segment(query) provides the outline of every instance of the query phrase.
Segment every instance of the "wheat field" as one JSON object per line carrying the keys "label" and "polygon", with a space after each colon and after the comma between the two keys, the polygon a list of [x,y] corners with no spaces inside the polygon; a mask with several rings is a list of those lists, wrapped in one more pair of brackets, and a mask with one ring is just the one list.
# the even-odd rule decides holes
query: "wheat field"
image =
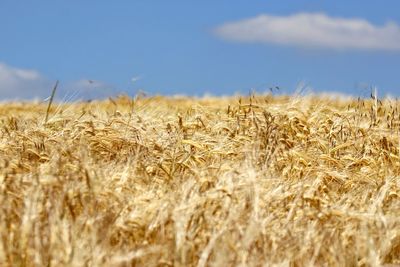
{"label": "wheat field", "polygon": [[0,266],[391,266],[400,265],[400,101],[388,99],[342,99],[313,96],[291,96],[249,95],[251,96],[194,98],[184,97],[120,97],[88,102],[54,103],[48,111],[46,103],[24,102],[0,103]]}

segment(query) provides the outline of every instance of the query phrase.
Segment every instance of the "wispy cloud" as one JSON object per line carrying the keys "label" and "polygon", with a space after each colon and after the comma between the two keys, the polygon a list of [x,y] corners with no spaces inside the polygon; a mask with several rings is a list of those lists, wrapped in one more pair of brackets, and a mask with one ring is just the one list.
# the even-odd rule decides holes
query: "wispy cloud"
{"label": "wispy cloud", "polygon": [[[51,94],[51,90],[54,84],[55,80],[52,81],[36,70],[13,67],[0,62],[0,100],[23,99],[33,99],[35,98],[44,99]],[[67,101],[82,99],[86,99],[105,98],[114,95],[118,93],[117,89],[111,85],[101,81],[89,79],[79,79],[81,80],[69,81],[60,81],[60,84],[56,93],[56,98],[60,100]]]}
{"label": "wispy cloud", "polygon": [[345,18],[331,17],[322,13],[300,13],[288,16],[261,15],[256,17],[234,22],[228,22],[214,29],[214,32],[220,37],[227,40],[239,42],[260,43],[267,43],[303,47],[343,50],[353,49],[366,50],[377,50],[400,51],[400,26],[393,22],[388,22],[381,26],[375,25],[364,19],[356,18]]}
{"label": "wispy cloud", "polygon": [[60,95],[62,95],[66,101],[81,99],[87,99],[106,98],[113,95],[118,94],[117,88],[109,84],[102,81],[89,79],[81,79],[79,80],[65,83],[60,91]]}
{"label": "wispy cloud", "polygon": [[135,76],[131,78],[131,82],[134,83],[142,79],[142,77],[140,76]]}

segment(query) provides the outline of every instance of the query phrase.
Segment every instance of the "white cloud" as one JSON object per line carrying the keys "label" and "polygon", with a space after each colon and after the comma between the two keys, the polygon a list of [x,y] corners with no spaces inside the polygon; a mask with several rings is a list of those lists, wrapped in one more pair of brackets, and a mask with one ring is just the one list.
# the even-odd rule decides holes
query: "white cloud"
{"label": "white cloud", "polygon": [[38,72],[34,70],[16,68],[12,67],[0,62],[0,100],[20,98],[25,99],[37,97],[42,97],[52,89],[49,89],[50,82],[45,78]]}
{"label": "white cloud", "polygon": [[288,16],[284,16],[262,15],[252,18],[239,21],[226,23],[216,28],[215,33],[223,39],[240,42],[259,43],[268,43],[294,46],[305,47],[343,50],[351,49],[400,51],[400,26],[393,22],[389,22],[382,26],[374,25],[364,19],[354,18],[344,18],[330,17],[322,13],[299,13]]}

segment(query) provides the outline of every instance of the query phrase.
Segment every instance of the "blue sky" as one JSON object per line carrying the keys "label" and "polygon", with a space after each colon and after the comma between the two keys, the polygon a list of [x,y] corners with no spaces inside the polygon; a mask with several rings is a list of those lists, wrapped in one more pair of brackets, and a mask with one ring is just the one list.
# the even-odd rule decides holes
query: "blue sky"
{"label": "blue sky", "polygon": [[395,0],[377,1],[306,1],[302,0],[258,1],[231,0],[175,1],[67,1],[55,0],[27,1],[1,0],[0,8],[0,99],[42,97],[48,95],[55,80],[60,79],[60,94],[76,97],[103,97],[121,90],[132,95],[139,89],[153,94],[224,95],[239,92],[246,94],[252,89],[264,91],[271,86],[280,86],[285,93],[292,93],[300,83],[317,92],[338,92],[356,95],[369,95],[365,87],[376,86],[381,94],[400,95],[400,2]]}

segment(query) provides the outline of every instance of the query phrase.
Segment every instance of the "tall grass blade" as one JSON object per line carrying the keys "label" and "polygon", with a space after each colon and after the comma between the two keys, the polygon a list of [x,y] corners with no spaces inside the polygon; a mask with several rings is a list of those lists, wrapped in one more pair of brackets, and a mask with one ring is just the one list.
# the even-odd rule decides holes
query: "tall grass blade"
{"label": "tall grass blade", "polygon": [[48,122],[48,118],[50,110],[54,97],[56,91],[59,83],[59,81],[57,80],[53,88],[49,101],[48,106],[46,111],[45,124]]}

